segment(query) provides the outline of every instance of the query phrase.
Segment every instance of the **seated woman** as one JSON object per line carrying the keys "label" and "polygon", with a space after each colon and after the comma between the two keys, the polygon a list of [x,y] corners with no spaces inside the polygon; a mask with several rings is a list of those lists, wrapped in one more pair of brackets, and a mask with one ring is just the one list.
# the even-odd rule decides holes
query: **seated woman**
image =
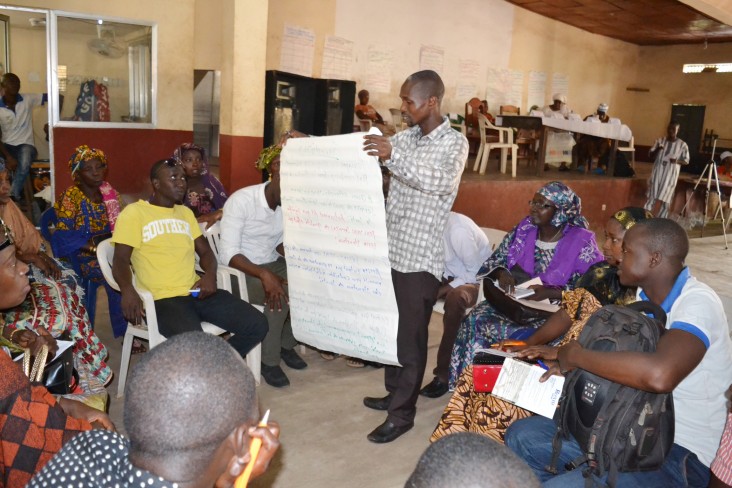
{"label": "seated woman", "polygon": [[126,331],[127,323],[122,314],[120,293],[107,284],[102,274],[96,255],[96,244],[110,236],[122,207],[119,195],[105,179],[108,162],[106,156],[101,150],[82,145],[77,147],[69,162],[70,173],[76,183],[64,191],[54,205],[57,221],[51,244],[55,255],[73,264],[83,280],[90,280],[104,286],[107,293],[110,316],[114,337],[123,337]]}
{"label": "seated woman", "polygon": [[83,291],[78,282],[78,278],[72,270],[63,268],[40,249],[41,238],[39,233],[10,199],[10,182],[7,172],[3,168],[0,172],[0,216],[13,234],[18,259],[23,260],[30,255],[31,271],[31,291],[22,303],[10,309],[0,311],[0,323],[4,323],[8,330],[29,330],[39,333],[49,333],[56,338],[66,334],[74,344],[74,357],[81,376],[90,381],[92,377],[98,379],[93,383],[106,384],[111,378],[112,372],[105,362],[107,355],[107,350],[92,330],[86,310],[82,302]]}
{"label": "seated woman", "polygon": [[209,172],[208,163],[205,148],[191,143],[184,143],[175,150],[173,156],[182,166],[187,177],[188,187],[183,204],[191,209],[196,217],[198,222],[207,223],[206,229],[222,218],[224,205],[228,196],[221,182]]}
{"label": "seated woman", "polygon": [[[31,477],[43,467],[54,454],[60,450],[64,443],[80,432],[92,429],[92,424],[114,431],[114,426],[104,412],[92,409],[82,403],[64,398],[55,399],[44,387],[32,385],[19,366],[4,351],[0,351],[0,429],[3,441],[0,445],[0,486],[7,488],[21,488],[26,486]],[[17,250],[14,246],[12,238],[4,223],[0,221],[0,310],[15,307],[25,300],[30,288],[27,276],[29,267],[17,258]],[[0,323],[0,336],[4,345],[28,348],[35,355],[43,345],[47,345],[50,352],[55,352],[57,347],[53,338],[44,334],[37,335],[29,331],[8,329]]]}
{"label": "seated woman", "polygon": [[[561,300],[563,290],[573,288],[577,279],[596,263],[602,261],[602,255],[597,246],[593,233],[587,229],[587,222],[581,215],[581,199],[563,183],[555,181],[547,184],[538,191],[529,203],[530,214],[511,231],[479,271],[479,276],[487,276],[485,280],[496,280],[504,290],[516,284],[516,274],[541,278],[542,286],[532,286],[534,293],[529,300]],[[453,388],[464,367],[471,363],[476,350],[490,347],[494,343],[510,338],[513,333],[523,328],[537,328],[543,320],[533,319],[525,325],[519,325],[500,313],[487,299],[476,306],[462,322],[452,353],[450,369],[450,386]]]}
{"label": "seated woman", "polygon": [[375,127],[379,128],[384,136],[391,136],[395,134],[396,130],[393,125],[387,123],[383,118],[369,102],[370,95],[368,90],[363,89],[358,92],[359,104],[355,105],[354,110],[358,118],[364,120],[370,120]]}
{"label": "seated woman", "polygon": [[[617,266],[622,258],[622,243],[625,232],[637,222],[653,216],[647,210],[635,207],[626,207],[613,215],[606,224],[603,252],[606,261],[593,265],[577,282],[577,289],[563,292],[561,309],[556,312],[531,336],[525,341],[526,345],[513,350],[521,350],[520,354],[533,358],[538,354],[547,359],[556,358],[556,348],[571,340],[576,339],[590,316],[601,307],[608,304],[626,304],[636,300],[636,288],[621,285],[617,275]],[[458,432],[469,431],[483,434],[499,442],[503,442],[505,431],[513,421],[532,415],[530,412],[486,393],[474,391],[472,365],[468,365],[461,374],[449,403],[430,439],[433,442],[441,437]],[[544,346],[558,338],[562,338],[556,347]]]}

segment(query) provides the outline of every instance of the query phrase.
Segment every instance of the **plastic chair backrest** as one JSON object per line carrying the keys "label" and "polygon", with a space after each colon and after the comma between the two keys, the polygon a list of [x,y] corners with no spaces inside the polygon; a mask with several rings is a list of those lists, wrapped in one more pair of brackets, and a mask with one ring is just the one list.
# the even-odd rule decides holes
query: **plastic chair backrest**
{"label": "plastic chair backrest", "polygon": [[507,234],[507,232],[498,229],[481,227],[481,229],[488,238],[493,252],[498,247]]}
{"label": "plastic chair backrest", "polygon": [[402,118],[402,114],[400,110],[395,108],[391,108],[389,109],[392,119],[392,123],[398,132],[404,129],[404,123]]}

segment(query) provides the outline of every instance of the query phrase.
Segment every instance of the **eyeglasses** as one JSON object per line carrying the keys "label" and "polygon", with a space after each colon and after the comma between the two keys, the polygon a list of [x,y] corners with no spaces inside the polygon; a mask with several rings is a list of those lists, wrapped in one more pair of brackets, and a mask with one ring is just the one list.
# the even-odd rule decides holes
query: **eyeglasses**
{"label": "eyeglasses", "polygon": [[543,202],[538,202],[531,200],[528,203],[530,208],[536,208],[540,210],[543,209],[547,210],[553,208],[555,208],[554,205],[542,203]]}

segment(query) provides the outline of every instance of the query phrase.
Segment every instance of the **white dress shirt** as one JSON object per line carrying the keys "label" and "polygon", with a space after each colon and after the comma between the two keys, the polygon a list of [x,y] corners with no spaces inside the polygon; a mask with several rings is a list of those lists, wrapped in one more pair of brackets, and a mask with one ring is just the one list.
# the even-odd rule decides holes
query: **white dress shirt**
{"label": "white dress shirt", "polygon": [[491,254],[491,248],[489,240],[483,231],[469,217],[450,211],[445,229],[443,239],[445,251],[445,269],[444,276],[455,278],[449,284],[454,288],[466,284],[474,284],[478,282],[476,276],[481,266]]}
{"label": "white dress shirt", "polygon": [[280,255],[275,249],[283,240],[283,222],[281,205],[274,210],[269,207],[264,192],[268,182],[239,189],[231,195],[224,206],[221,224],[219,262],[228,266],[231,259],[237,254],[241,254],[255,264],[260,265],[276,261]]}

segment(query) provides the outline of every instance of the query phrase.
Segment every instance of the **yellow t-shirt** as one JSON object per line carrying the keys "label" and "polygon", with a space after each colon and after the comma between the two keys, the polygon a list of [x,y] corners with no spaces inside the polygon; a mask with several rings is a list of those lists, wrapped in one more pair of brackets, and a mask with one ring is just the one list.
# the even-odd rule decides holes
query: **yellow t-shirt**
{"label": "yellow t-shirt", "polygon": [[195,272],[195,257],[194,240],[202,234],[193,212],[185,206],[179,205],[169,208],[153,205],[145,201],[139,201],[126,207],[118,217],[112,239],[113,242],[128,245],[133,248],[131,261],[138,283],[151,292],[155,300],[186,295],[199,278]]}

